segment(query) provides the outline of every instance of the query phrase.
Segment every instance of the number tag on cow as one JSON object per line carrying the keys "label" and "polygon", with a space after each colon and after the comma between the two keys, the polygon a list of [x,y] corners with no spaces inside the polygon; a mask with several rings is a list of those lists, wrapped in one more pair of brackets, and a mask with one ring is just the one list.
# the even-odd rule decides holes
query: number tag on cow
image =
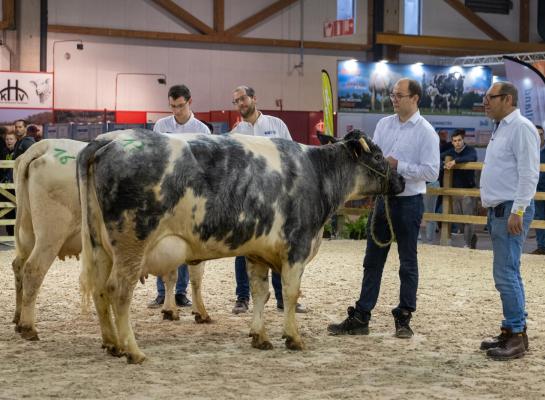
{"label": "number tag on cow", "polygon": [[72,159],[74,160],[77,158],[74,156],[68,155],[66,150],[57,148],[54,148],[55,155],[53,156],[58,159],[61,164],[65,165],[68,161]]}
{"label": "number tag on cow", "polygon": [[125,149],[132,150],[142,150],[144,146],[144,145],[141,141],[134,139],[122,139],[122,144]]}

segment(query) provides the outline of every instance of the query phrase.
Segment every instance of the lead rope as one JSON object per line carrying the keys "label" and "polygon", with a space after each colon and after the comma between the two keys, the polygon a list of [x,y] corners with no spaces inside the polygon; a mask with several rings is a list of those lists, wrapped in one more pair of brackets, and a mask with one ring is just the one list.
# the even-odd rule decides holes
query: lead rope
{"label": "lead rope", "polygon": [[[372,214],[370,231],[371,237],[373,241],[378,247],[383,248],[389,246],[395,239],[395,235],[389,209],[389,197],[382,195],[377,195],[375,201],[374,209]],[[390,234],[390,239],[386,242],[380,242],[377,238],[375,234],[375,223],[379,200],[381,197],[384,204],[386,220]],[[389,165],[386,174],[379,173],[379,172],[366,165],[370,169],[381,175],[385,178],[385,187],[388,188],[388,183],[390,176],[390,168]]]}

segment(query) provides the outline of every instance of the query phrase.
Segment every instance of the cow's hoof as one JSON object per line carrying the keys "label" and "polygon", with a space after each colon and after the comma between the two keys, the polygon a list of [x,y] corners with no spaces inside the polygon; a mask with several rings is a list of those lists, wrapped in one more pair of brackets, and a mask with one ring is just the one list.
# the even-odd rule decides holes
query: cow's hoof
{"label": "cow's hoof", "polygon": [[15,315],[12,322],[17,325],[18,324],[20,319],[20,315],[16,314]]}
{"label": "cow's hoof", "polygon": [[19,332],[22,338],[29,341],[38,341],[39,339],[37,331],[35,329],[28,327],[19,326]]}
{"label": "cow's hoof", "polygon": [[179,314],[171,310],[162,310],[163,318],[163,320],[169,320],[171,321],[178,320],[180,319]]}
{"label": "cow's hoof", "polygon": [[20,333],[21,331],[21,327],[17,322],[14,328],[15,332]]}
{"label": "cow's hoof", "polygon": [[285,344],[286,348],[290,350],[300,351],[304,349],[304,345],[303,342],[299,341],[300,342],[293,340],[292,336],[287,336],[285,335],[282,337],[286,339]]}
{"label": "cow's hoof", "polygon": [[139,364],[143,362],[146,358],[144,354],[142,353],[138,353],[140,354],[128,354],[126,355],[128,364]]}
{"label": "cow's hoof", "polygon": [[195,322],[199,324],[209,323],[213,322],[212,321],[210,317],[211,316],[206,316],[206,318],[202,318],[200,314],[195,312],[193,313],[195,316]]}
{"label": "cow's hoof", "polygon": [[116,345],[110,344],[102,344],[102,348],[105,349],[106,349],[107,353],[111,355],[111,356],[118,357],[118,358],[123,356],[124,354]]}
{"label": "cow's hoof", "polygon": [[252,344],[251,342],[252,347],[262,350],[269,350],[273,349],[273,345],[267,340],[262,341],[259,337],[258,335],[252,335]]}

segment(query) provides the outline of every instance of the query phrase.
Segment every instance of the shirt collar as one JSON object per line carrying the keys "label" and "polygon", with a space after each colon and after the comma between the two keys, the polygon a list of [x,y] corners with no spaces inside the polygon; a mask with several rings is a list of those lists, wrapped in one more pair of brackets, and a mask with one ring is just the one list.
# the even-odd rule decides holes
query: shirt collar
{"label": "shirt collar", "polygon": [[519,117],[520,117],[520,110],[517,108],[509,114],[503,118],[500,122],[501,124],[501,121],[506,121],[503,123],[507,124],[511,123],[513,120]]}
{"label": "shirt collar", "polygon": [[400,125],[402,125],[410,122],[412,125],[416,125],[420,117],[420,113],[418,109],[417,110],[406,122],[401,122],[399,118],[399,116],[397,116],[397,120]]}
{"label": "shirt collar", "polygon": [[189,119],[183,124],[178,123],[178,122],[173,114],[173,116],[172,116],[176,125],[182,125],[180,126],[188,124],[194,117],[193,111],[192,113],[191,111]]}

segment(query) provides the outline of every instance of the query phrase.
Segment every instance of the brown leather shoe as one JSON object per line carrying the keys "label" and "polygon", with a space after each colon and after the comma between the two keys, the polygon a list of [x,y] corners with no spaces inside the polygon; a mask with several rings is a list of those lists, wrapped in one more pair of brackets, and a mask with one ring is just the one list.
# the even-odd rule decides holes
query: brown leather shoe
{"label": "brown leather shoe", "polygon": [[[500,347],[508,338],[508,333],[503,327],[499,336],[486,339],[482,341],[480,346],[480,350],[488,350],[494,348]],[[529,344],[528,337],[526,331],[526,325],[522,333],[524,345],[526,351],[529,351]]]}
{"label": "brown leather shoe", "polygon": [[530,253],[530,254],[535,255],[545,255],[545,249],[543,248],[537,248],[537,249]]}
{"label": "brown leather shoe", "polygon": [[506,339],[500,346],[487,350],[487,356],[492,359],[501,361],[514,359],[523,357],[526,352],[524,340],[523,333],[512,333],[510,329],[505,329],[504,336]]}

